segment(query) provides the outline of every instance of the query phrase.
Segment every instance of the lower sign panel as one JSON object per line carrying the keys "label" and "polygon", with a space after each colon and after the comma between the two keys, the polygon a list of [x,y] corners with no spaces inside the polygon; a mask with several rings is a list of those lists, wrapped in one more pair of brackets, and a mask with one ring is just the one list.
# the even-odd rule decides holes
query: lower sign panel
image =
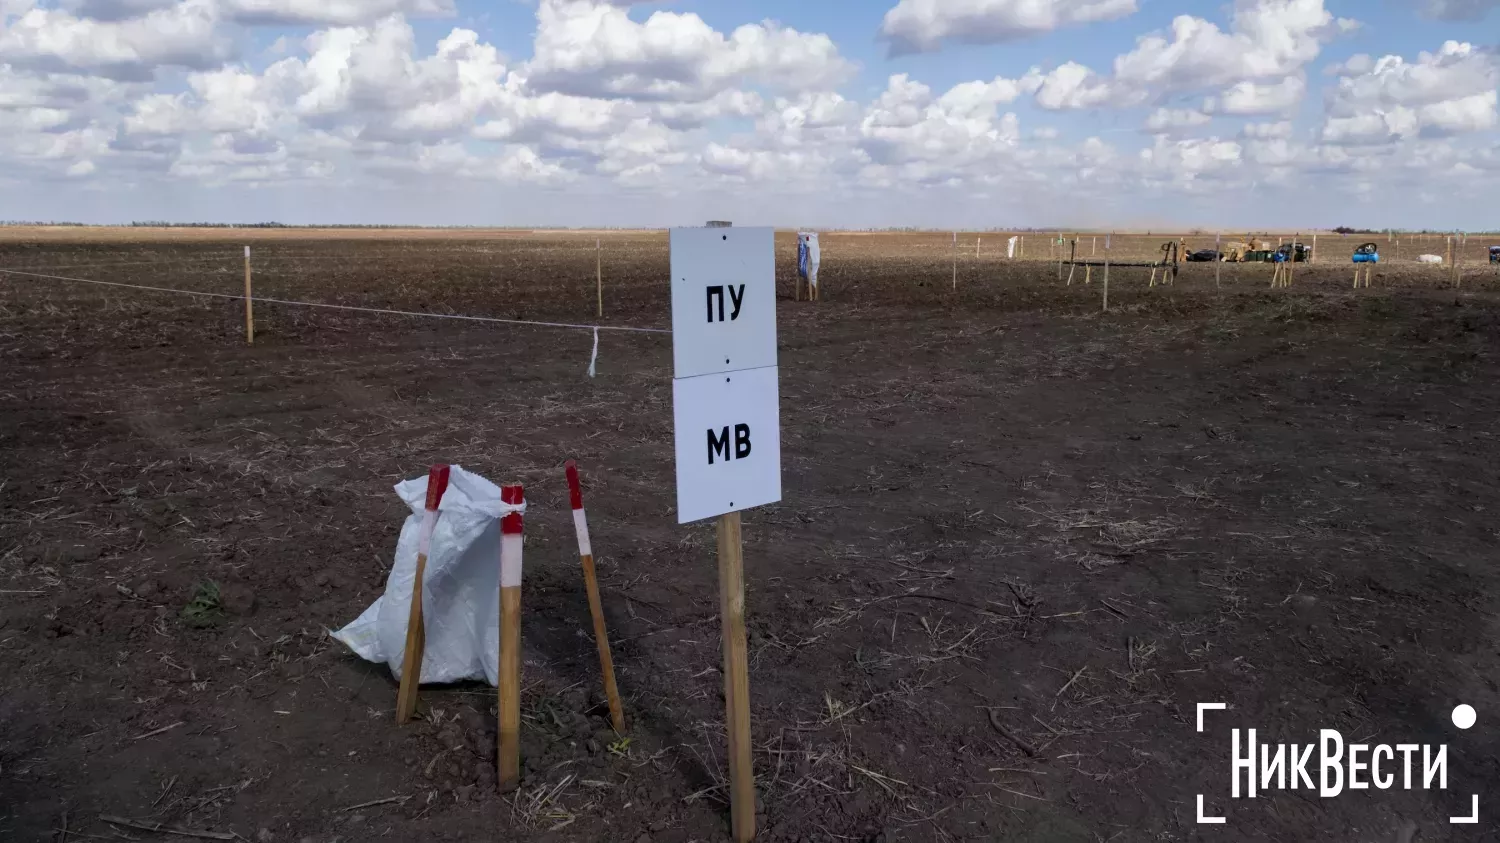
{"label": "lower sign panel", "polygon": [[781,500],[778,366],[673,380],[678,520],[683,524]]}

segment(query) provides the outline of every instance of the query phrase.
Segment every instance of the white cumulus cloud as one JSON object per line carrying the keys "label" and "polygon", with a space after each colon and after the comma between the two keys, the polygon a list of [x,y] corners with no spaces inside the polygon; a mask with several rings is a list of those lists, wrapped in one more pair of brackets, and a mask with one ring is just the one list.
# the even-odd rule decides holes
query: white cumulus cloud
{"label": "white cumulus cloud", "polygon": [[854,70],[828,35],[803,33],[770,22],[740,26],[727,36],[711,28],[697,14],[656,11],[643,22],[633,21],[622,6],[598,0],[540,0],[534,55],[524,68],[530,83],[541,89],[586,96],[686,101],[699,101],[748,82],[790,89],[828,89],[846,80]]}
{"label": "white cumulus cloud", "polygon": [[1137,11],[1137,0],[901,0],[884,15],[880,32],[895,55],[937,50],[945,39],[980,44],[1000,43],[1040,34],[1064,27],[1120,18]]}

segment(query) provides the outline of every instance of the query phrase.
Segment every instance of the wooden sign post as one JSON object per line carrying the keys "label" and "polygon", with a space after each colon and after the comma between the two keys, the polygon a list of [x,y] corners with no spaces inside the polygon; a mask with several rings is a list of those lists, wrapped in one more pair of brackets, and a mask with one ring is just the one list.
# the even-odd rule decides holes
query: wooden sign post
{"label": "wooden sign post", "polygon": [[[519,740],[520,710],[520,612],[524,521],[522,513],[513,511],[501,517],[500,584],[500,620],[498,680],[498,790],[503,793],[512,791],[519,785],[520,771]],[[520,507],[524,502],[524,491],[522,485],[506,485],[501,488],[501,503]]]}
{"label": "wooden sign post", "polygon": [[415,573],[412,587],[397,704],[397,724],[405,724],[416,714],[425,639],[423,612],[423,583],[432,537],[438,518],[438,507],[448,485],[451,469],[449,465],[433,465],[429,472],[424,509],[424,518],[420,528]]}
{"label": "wooden sign post", "polygon": [[678,521],[684,523],[718,517],[718,551],[732,836],[735,843],[748,843],[755,835],[755,791],[753,774],[740,511],[781,500],[779,393],[775,316],[775,271],[772,229],[680,228],[670,232],[674,361],[673,391]]}
{"label": "wooden sign post", "polygon": [[622,707],[616,683],[606,625],[599,592],[586,515],[581,498],[581,485],[576,464],[572,459],[565,463],[565,470],[570,492],[570,500],[596,645],[600,663],[603,685],[609,707],[612,727],[617,734],[624,735],[625,729]]}
{"label": "wooden sign post", "polygon": [[244,289],[245,321],[247,344],[253,345],[254,339],[254,327],[251,270],[250,258],[251,250],[247,244],[244,248]]}
{"label": "wooden sign post", "polygon": [[749,706],[748,651],[745,627],[743,566],[740,512],[736,511],[719,516],[717,527],[723,653],[732,832],[735,843],[745,843],[755,836],[755,791],[751,747],[751,720]]}

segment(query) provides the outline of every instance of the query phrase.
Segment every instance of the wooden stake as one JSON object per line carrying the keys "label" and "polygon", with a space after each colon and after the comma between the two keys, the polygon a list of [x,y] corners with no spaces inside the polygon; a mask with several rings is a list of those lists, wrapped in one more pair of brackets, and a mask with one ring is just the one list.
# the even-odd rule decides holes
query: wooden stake
{"label": "wooden stake", "polygon": [[[501,517],[500,588],[500,623],[498,677],[498,788],[501,793],[513,791],[519,786],[520,768],[519,744],[520,706],[520,613],[524,517],[517,511]],[[507,485],[502,487],[502,503],[518,506],[524,503],[524,494],[522,485]]]}
{"label": "wooden stake", "polygon": [[1309,257],[1309,262],[1315,262],[1317,258],[1317,233],[1313,232],[1311,251]]}
{"label": "wooden stake", "polygon": [[608,703],[612,726],[616,733],[624,735],[625,729],[622,707],[616,683],[606,625],[597,580],[586,516],[581,497],[581,486],[576,464],[572,459],[565,463],[565,470],[570,492],[570,499],[596,645],[599,658],[604,689]]}
{"label": "wooden stake", "polygon": [[251,251],[247,244],[244,248],[244,287],[245,321],[247,344],[253,345],[254,339],[254,325],[250,255]]}
{"label": "wooden stake", "polygon": [[1220,289],[1220,281],[1223,258],[1221,251],[1221,233],[1216,234],[1215,247],[1216,260],[1215,273],[1215,285],[1216,289]]}
{"label": "wooden stake", "polygon": [[955,231],[953,234],[953,246],[952,251],[953,261],[953,269],[952,288],[956,293],[958,251],[956,233]]}
{"label": "wooden stake", "polygon": [[415,715],[418,699],[425,638],[423,611],[423,591],[426,565],[432,536],[437,522],[439,504],[448,484],[451,470],[449,465],[433,465],[429,471],[423,521],[420,529],[415,573],[412,588],[397,705],[397,724],[404,725]]}
{"label": "wooden stake", "polygon": [[1103,312],[1108,312],[1109,275],[1110,256],[1107,248],[1102,285],[1103,289]]}
{"label": "wooden stake", "polygon": [[734,843],[748,843],[755,835],[755,790],[753,773],[748,682],[748,663],[744,613],[744,587],[740,513],[732,512],[720,516],[718,523],[718,543],[726,713],[732,830]]}
{"label": "wooden stake", "polygon": [[602,247],[601,240],[596,239],[596,284],[597,306],[597,316],[602,318],[603,314],[602,299]]}

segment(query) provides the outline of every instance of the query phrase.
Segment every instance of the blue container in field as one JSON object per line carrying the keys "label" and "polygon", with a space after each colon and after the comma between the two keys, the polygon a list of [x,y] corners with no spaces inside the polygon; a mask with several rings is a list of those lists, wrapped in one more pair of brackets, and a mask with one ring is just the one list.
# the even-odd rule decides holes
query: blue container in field
{"label": "blue container in field", "polygon": [[1375,243],[1371,242],[1360,245],[1353,253],[1352,258],[1354,263],[1379,263],[1378,247]]}

